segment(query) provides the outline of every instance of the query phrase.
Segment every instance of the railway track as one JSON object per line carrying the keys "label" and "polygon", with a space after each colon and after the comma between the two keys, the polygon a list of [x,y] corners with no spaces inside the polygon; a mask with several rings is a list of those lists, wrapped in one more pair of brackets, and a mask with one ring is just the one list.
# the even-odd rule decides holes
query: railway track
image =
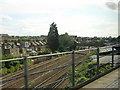
{"label": "railway track", "polygon": [[[64,79],[62,78],[65,78],[66,74],[66,73],[59,78],[56,80],[60,80],[60,81],[59,81],[48,86],[47,88],[52,88],[50,89],[54,90],[60,86],[60,88],[64,88],[59,85],[62,85],[65,81],[69,81],[66,79]],[[63,80],[62,80],[60,79],[63,79]]]}
{"label": "railway track", "polygon": [[[46,62],[43,62],[36,64],[33,65],[28,67],[28,70],[31,71],[32,71],[32,70],[44,65],[49,64],[49,63],[57,60],[58,58],[62,58],[63,57],[58,57],[57,59],[53,59]],[[2,75],[2,80],[8,79],[13,77],[18,76],[22,74],[23,74],[23,70],[21,70],[14,72],[14,73],[3,76]]]}
{"label": "railway track", "polygon": [[[46,72],[41,74],[37,74],[35,75],[29,76],[29,87],[32,88],[36,87],[36,88],[43,85],[51,82],[52,81],[58,80],[57,79],[62,77],[68,70],[68,66],[67,68],[65,67],[66,68],[62,68]],[[64,56],[59,57],[52,59],[48,60],[44,62],[41,62],[41,63],[30,66],[28,70],[29,70],[29,73],[36,72],[36,71],[40,71],[56,67],[61,65],[70,64],[71,64],[71,55],[66,55]],[[18,79],[10,81],[3,83],[3,86],[1,87],[6,88],[23,88],[24,86],[24,78],[19,78],[21,79]],[[3,80],[6,79],[13,77],[18,76],[23,74],[23,71],[21,70],[19,71],[18,71],[11,75],[12,74],[7,75],[2,78]],[[79,59],[82,58],[86,55],[78,55],[80,54],[76,55],[76,61],[77,61],[81,60]],[[56,88],[62,84],[62,82],[66,82],[67,81],[62,81],[60,82],[55,84],[53,87]]]}
{"label": "railway track", "polygon": [[[60,71],[61,72],[56,75],[56,73],[53,74],[53,72],[51,72],[53,76],[55,74],[54,78],[52,76],[49,75],[49,76],[47,76],[47,78],[49,77],[49,78],[53,78],[49,80],[49,79],[46,79],[44,78],[44,80],[42,82],[39,82],[39,84],[36,86],[35,87],[37,88],[37,87],[42,86],[43,84],[48,84],[48,83],[51,83],[51,81],[56,81],[58,78],[61,78],[62,76],[65,75],[69,68],[69,67],[65,67],[64,70],[60,69],[61,71]],[[61,82],[58,83],[56,83],[56,85],[54,85],[54,87],[59,86],[61,84]],[[70,64],[71,60],[67,62],[67,63],[69,62]],[[56,72],[59,72],[59,70],[56,70]],[[47,82],[47,83],[43,83],[44,81]],[[75,58],[78,59],[79,57]],[[39,81],[41,77],[39,78]],[[50,86],[52,88],[53,86]],[[50,81],[50,80],[52,80]],[[48,88],[48,87],[47,87]]]}
{"label": "railway track", "polygon": [[[54,65],[54,63],[57,64],[54,62],[56,62],[61,58],[67,57],[68,56],[64,56],[60,57],[53,59],[43,62],[40,63],[32,66],[33,67],[29,67],[28,71],[29,69],[29,73],[34,72],[40,70],[38,71],[43,70],[50,68],[50,66]],[[23,73],[23,71],[21,70],[16,73],[15,71],[15,74],[5,76],[1,79],[3,80],[15,77],[16,76],[22,75]],[[14,85],[18,82],[13,82],[13,80],[12,80],[10,81],[9,81],[5,83],[3,83],[2,87],[4,88],[8,88],[8,86],[13,85]],[[20,78],[21,79],[15,81],[21,82],[19,81],[23,80],[23,77],[22,79]],[[53,64],[51,64],[52,62]],[[7,78],[6,79],[6,77],[7,77]]]}
{"label": "railway track", "polygon": [[38,88],[38,87],[48,83],[52,81],[56,80],[56,76],[58,78],[60,78],[64,71],[65,73],[66,69],[67,68],[62,68],[62,69],[58,71],[57,69],[57,72],[52,75],[48,78],[43,81],[39,84],[34,87],[37,88]]}

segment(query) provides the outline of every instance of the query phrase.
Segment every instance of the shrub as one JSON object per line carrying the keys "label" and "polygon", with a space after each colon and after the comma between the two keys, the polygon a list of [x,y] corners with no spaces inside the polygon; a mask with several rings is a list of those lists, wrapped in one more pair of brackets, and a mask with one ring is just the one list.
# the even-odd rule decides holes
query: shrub
{"label": "shrub", "polygon": [[28,65],[32,65],[33,63],[31,59],[28,59]]}
{"label": "shrub", "polygon": [[14,58],[14,56],[10,54],[4,54],[6,55],[2,55],[2,60],[10,59]]}
{"label": "shrub", "polygon": [[51,50],[47,48],[48,49],[46,49],[43,51],[38,52],[38,55],[50,54],[52,51]]}
{"label": "shrub", "polygon": [[76,82],[77,86],[78,85],[88,80],[89,79],[84,76],[83,76],[79,78],[78,78]]}
{"label": "shrub", "polygon": [[15,70],[16,69],[12,66],[8,69],[8,73],[13,73]]}
{"label": "shrub", "polygon": [[1,69],[2,75],[6,75],[7,73],[7,68],[3,68]]}
{"label": "shrub", "polygon": [[[19,61],[13,61],[7,62],[3,62],[1,66],[2,66],[2,70],[3,74],[4,75],[8,73],[12,73],[20,69],[20,64],[23,64],[23,60]],[[20,58],[22,56],[14,56],[10,54],[5,54],[7,55],[2,55],[2,60],[11,59],[16,58]],[[6,71],[6,69],[7,69],[7,70]],[[4,72],[4,70],[5,70],[5,71]]]}

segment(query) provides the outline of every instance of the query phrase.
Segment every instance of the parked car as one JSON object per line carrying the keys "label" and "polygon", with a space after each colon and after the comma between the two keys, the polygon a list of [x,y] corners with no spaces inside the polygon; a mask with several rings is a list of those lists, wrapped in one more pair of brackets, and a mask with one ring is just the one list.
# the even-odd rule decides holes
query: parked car
{"label": "parked car", "polygon": [[29,56],[30,55],[34,56],[38,54],[37,53],[36,51],[33,51],[29,52]]}

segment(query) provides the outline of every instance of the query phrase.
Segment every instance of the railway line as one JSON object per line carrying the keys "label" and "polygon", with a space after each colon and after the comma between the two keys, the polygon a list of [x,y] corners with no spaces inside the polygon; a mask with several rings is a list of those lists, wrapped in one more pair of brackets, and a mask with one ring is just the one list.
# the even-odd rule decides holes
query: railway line
{"label": "railway line", "polygon": [[[49,64],[49,62],[52,62],[56,60],[56,59],[53,59],[46,62],[43,62],[36,64],[33,65],[28,67],[28,70],[31,71],[32,71],[32,70],[44,65]],[[2,75],[2,80],[11,78],[15,76],[17,76],[21,74],[23,74],[23,70],[21,70],[14,72],[14,73],[3,76]],[[62,58],[60,57],[56,58],[59,59],[57,58]]]}
{"label": "railway line", "polygon": [[[36,88],[45,84],[47,84],[60,78],[64,76],[68,70],[69,68],[70,67],[65,67],[63,68],[57,69],[50,71],[38,74],[32,75],[28,77],[29,81],[29,87],[32,88]],[[45,61],[39,63],[31,66],[28,68],[29,72],[29,73],[33,73],[33,72],[46,70],[52,68],[63,65],[70,64],[71,64],[71,57],[73,57],[69,54],[67,55],[66,55],[59,57],[55,58]],[[23,88],[24,86],[24,77],[22,78],[20,78],[13,81],[13,80],[6,82],[4,82],[2,87],[5,88]],[[12,74],[7,75],[2,78],[4,81],[4,79],[8,79],[13,77],[18,76],[23,74],[23,72],[24,71],[20,70],[16,72],[11,75]],[[63,81],[61,81],[57,83],[56,83],[51,87],[55,88],[65,85],[65,83],[65,82],[67,83],[68,81],[67,80],[63,80]],[[80,61],[81,58],[84,58],[85,55],[77,54],[75,58],[77,60],[75,61]],[[62,84],[63,82],[64,82],[64,84]]]}
{"label": "railway line", "polygon": [[[48,67],[49,65],[52,65],[50,63],[53,63],[56,62],[58,60],[63,57],[58,57],[59,58],[52,59],[44,62],[42,62],[38,64],[36,64],[30,67],[30,66],[28,70],[29,70],[29,73],[33,72],[38,71],[38,68],[39,70],[44,70],[44,66],[45,68]],[[17,83],[17,81],[20,82],[24,80],[24,78],[20,78],[20,79],[16,80],[13,82],[13,80],[7,82],[6,83],[3,83],[3,89],[5,85],[5,88],[8,88],[8,86],[10,86],[10,85],[15,85]],[[23,74],[23,71],[22,70],[18,71],[17,73],[15,72],[15,74],[14,73],[12,75],[7,75],[7,78],[6,77],[5,75],[2,80],[4,80],[4,79],[8,79],[13,77],[18,76]],[[64,56],[63,56],[64,57]],[[23,84],[24,84],[24,83]]]}
{"label": "railway line", "polygon": [[[60,78],[61,76],[65,75],[69,68],[68,67],[64,68],[64,70],[60,69],[62,71],[56,75],[55,75],[55,77],[51,79],[51,81],[56,81],[57,79]],[[44,83],[44,84],[50,83],[50,81],[47,80],[47,83]],[[51,75],[47,76],[51,78]],[[53,76],[53,72],[51,72]],[[42,85],[42,84],[40,84],[38,86]],[[56,70],[58,72],[59,70]],[[46,80],[45,78],[44,80]],[[70,63],[69,61],[67,63],[69,62]],[[52,80],[52,79],[54,79]],[[56,74],[56,73],[55,74]],[[40,78],[39,78],[40,79]],[[39,82],[40,83],[40,82]],[[43,83],[43,82],[42,82]]]}
{"label": "railway line", "polygon": [[[61,58],[63,57],[59,57],[54,59],[53,59],[46,62],[42,62],[31,66],[29,67],[28,68],[29,72],[37,71],[35,70],[39,68],[42,67],[47,67],[45,66],[50,64],[50,61],[52,63],[56,61],[60,58]],[[8,79],[21,75],[23,75],[23,70],[20,70],[13,73],[14,74],[9,74],[2,77],[2,80]],[[13,80],[9,81],[6,83],[6,84],[12,82]],[[4,84],[3,84],[4,87],[6,85]]]}
{"label": "railway line", "polygon": [[[62,76],[66,74],[69,68],[69,67],[62,68],[62,69],[61,68],[56,70],[54,74],[54,71],[50,72],[48,75],[48,76],[45,75],[45,76],[43,76],[43,78],[42,77],[39,78],[39,80],[41,80],[42,82],[39,82],[39,85],[38,86],[40,86],[40,83],[43,83],[44,80],[46,80],[49,77],[51,78],[51,76],[55,74],[54,78],[51,79],[50,80],[47,80],[47,83],[44,83],[44,84],[47,84],[53,81],[56,81],[58,78],[61,78]],[[68,58],[66,58],[66,60],[65,61],[67,61],[66,64],[70,64],[71,63],[71,60],[70,59],[71,59],[71,57]],[[76,60],[80,60],[81,57],[81,55],[77,55]],[[56,75],[56,73],[59,72],[60,70],[62,71]],[[43,80],[41,80],[42,78]],[[50,74],[52,74],[50,75]],[[65,64],[65,63],[64,63]],[[44,79],[43,78],[44,78]],[[42,85],[42,84],[41,84]]]}

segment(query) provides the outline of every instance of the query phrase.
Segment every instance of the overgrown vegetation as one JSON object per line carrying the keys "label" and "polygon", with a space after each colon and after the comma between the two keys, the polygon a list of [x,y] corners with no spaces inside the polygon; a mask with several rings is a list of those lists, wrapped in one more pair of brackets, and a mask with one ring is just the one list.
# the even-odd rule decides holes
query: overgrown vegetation
{"label": "overgrown vegetation", "polygon": [[52,51],[48,48],[44,49],[46,50],[40,51],[39,50],[38,55],[50,54],[51,52]]}
{"label": "overgrown vegetation", "polygon": [[[2,64],[1,71],[2,75],[5,75],[9,73],[12,73],[23,68],[23,60],[19,60],[21,61],[17,61],[3,62]],[[11,59],[16,58],[20,58],[20,56],[16,57],[10,54],[6,55],[4,55],[2,56],[2,60]],[[28,65],[31,65],[32,63],[30,59],[28,59]]]}
{"label": "overgrown vegetation", "polygon": [[[75,74],[75,85],[79,85],[92,78],[98,75],[97,73],[97,69],[95,68],[97,64],[95,61],[87,61],[87,62],[82,64],[81,66],[77,67],[76,66],[75,72],[76,76]],[[109,63],[108,65],[104,65],[104,66],[99,68],[99,74],[105,72],[110,69],[111,69],[111,67]],[[72,76],[71,70],[68,75],[68,77],[71,77],[70,80],[69,78],[70,83],[69,84],[65,89],[71,88],[73,86],[71,85],[72,79],[71,81],[72,77],[71,76]]]}
{"label": "overgrown vegetation", "polygon": [[4,54],[6,55],[2,55],[2,60],[4,60],[16,58],[20,58],[22,56],[14,56],[10,54]]}

